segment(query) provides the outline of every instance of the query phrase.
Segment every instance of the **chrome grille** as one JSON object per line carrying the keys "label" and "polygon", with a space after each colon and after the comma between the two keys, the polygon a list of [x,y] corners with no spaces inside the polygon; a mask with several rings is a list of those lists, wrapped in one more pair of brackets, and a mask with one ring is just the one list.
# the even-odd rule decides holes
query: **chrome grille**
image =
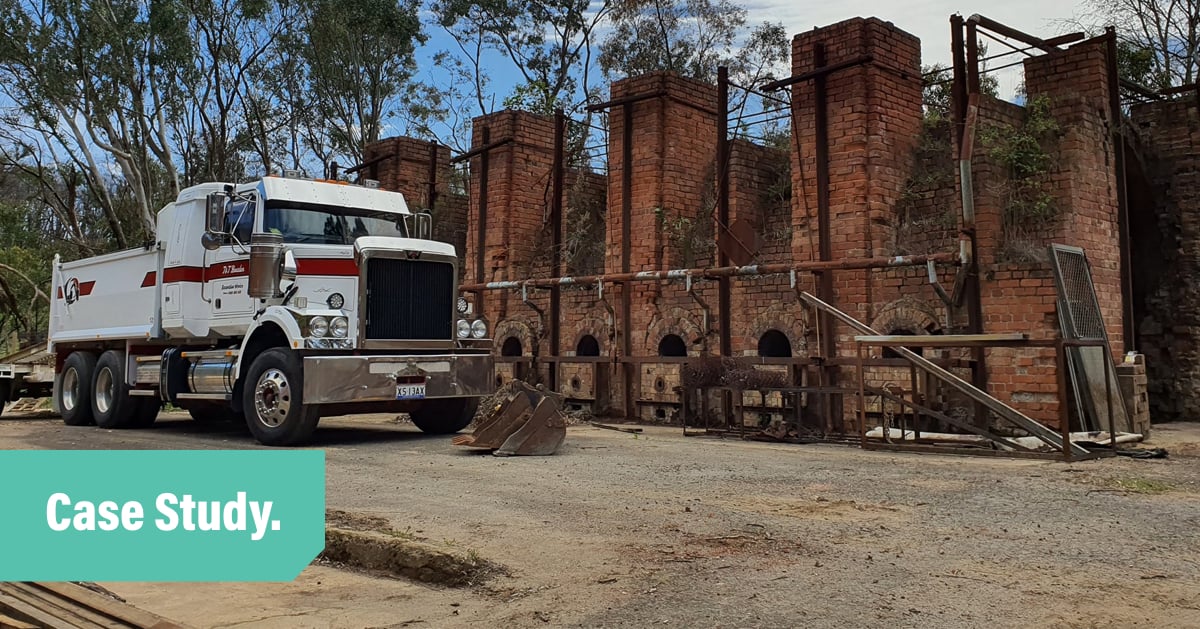
{"label": "chrome grille", "polygon": [[372,340],[443,340],[453,338],[455,289],[453,264],[443,262],[388,258],[369,258],[367,264],[365,337]]}

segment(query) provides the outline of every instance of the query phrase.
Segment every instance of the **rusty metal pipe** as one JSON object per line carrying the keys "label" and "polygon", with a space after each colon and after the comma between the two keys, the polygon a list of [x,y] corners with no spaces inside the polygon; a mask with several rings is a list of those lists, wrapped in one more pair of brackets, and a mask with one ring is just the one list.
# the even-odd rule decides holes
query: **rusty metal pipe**
{"label": "rusty metal pipe", "polygon": [[957,253],[939,253],[926,255],[862,258],[837,260],[705,268],[663,270],[584,276],[501,281],[470,284],[459,287],[464,291],[518,289],[523,287],[538,288],[547,288],[558,285],[588,286],[601,282],[612,283],[675,280],[685,280],[690,274],[693,279],[712,280],[724,277],[742,277],[789,274],[793,271],[804,272],[814,272],[832,270],[856,270],[880,268],[923,266],[930,261],[940,264],[958,264],[960,260]]}

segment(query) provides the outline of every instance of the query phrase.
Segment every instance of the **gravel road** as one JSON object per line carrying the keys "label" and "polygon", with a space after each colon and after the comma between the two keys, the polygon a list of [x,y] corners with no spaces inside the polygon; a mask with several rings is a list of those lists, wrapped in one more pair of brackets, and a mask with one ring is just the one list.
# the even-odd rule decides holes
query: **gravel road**
{"label": "gravel road", "polygon": [[[506,567],[509,573],[468,589],[433,587],[313,565],[293,584],[102,584],[139,606],[197,626],[362,627],[370,626],[643,627],[652,625],[746,627],[1101,627],[1200,626],[1200,554],[1195,533],[1200,523],[1200,424],[1157,425],[1154,441],[1172,451],[1167,460],[1116,459],[1070,464],[1039,461],[867,452],[848,446],[771,444],[681,436],[677,429],[649,428],[640,436],[574,425],[559,456],[540,458],[496,458],[455,449],[445,437],[427,437],[388,415],[323,420],[316,445],[327,451],[327,503],[330,508],[381,519],[416,538],[463,547]],[[145,432],[66,427],[56,420],[6,419],[0,422],[0,448],[258,448],[244,431],[226,426],[202,426],[173,413]]]}

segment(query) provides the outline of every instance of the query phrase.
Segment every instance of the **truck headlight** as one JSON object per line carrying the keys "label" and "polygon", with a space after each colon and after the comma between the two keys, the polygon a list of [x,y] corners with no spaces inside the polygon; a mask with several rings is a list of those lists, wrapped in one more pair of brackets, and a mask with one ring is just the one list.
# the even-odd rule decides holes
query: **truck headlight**
{"label": "truck headlight", "polygon": [[316,316],[310,319],[308,327],[310,336],[319,338],[324,337],[327,333],[329,328],[329,324],[325,317],[320,316]]}
{"label": "truck headlight", "polygon": [[473,321],[470,327],[471,336],[476,339],[482,339],[486,337],[488,331],[486,323],[481,319]]}
{"label": "truck headlight", "polygon": [[329,332],[333,337],[342,338],[346,337],[348,332],[348,321],[346,317],[340,317],[340,316],[332,319],[329,326]]}
{"label": "truck headlight", "polygon": [[465,339],[470,337],[472,332],[472,325],[464,319],[457,320],[457,334],[458,338]]}
{"label": "truck headlight", "polygon": [[470,309],[470,305],[465,298],[461,296],[457,298],[456,305],[457,312],[461,315],[467,315]]}

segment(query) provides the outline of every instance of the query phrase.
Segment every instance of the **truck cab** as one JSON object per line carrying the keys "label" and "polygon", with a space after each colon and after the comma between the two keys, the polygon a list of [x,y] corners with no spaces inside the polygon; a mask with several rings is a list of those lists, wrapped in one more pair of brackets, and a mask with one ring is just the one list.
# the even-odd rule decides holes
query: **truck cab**
{"label": "truck cab", "polygon": [[470,422],[479,397],[492,393],[493,377],[488,326],[457,293],[458,265],[453,246],[430,239],[430,216],[411,212],[401,194],[342,182],[268,176],[247,184],[210,183],[188,188],[159,213],[157,242],[147,248],[55,265],[56,300],[51,313],[50,346],[61,372],[59,400],[66,422],[124,426],[144,425],[139,408],[165,402],[186,408],[196,418],[244,420],[258,440],[271,445],[291,445],[308,440],[320,416],[356,412],[408,412],[418,427],[428,432],[455,432]]}

